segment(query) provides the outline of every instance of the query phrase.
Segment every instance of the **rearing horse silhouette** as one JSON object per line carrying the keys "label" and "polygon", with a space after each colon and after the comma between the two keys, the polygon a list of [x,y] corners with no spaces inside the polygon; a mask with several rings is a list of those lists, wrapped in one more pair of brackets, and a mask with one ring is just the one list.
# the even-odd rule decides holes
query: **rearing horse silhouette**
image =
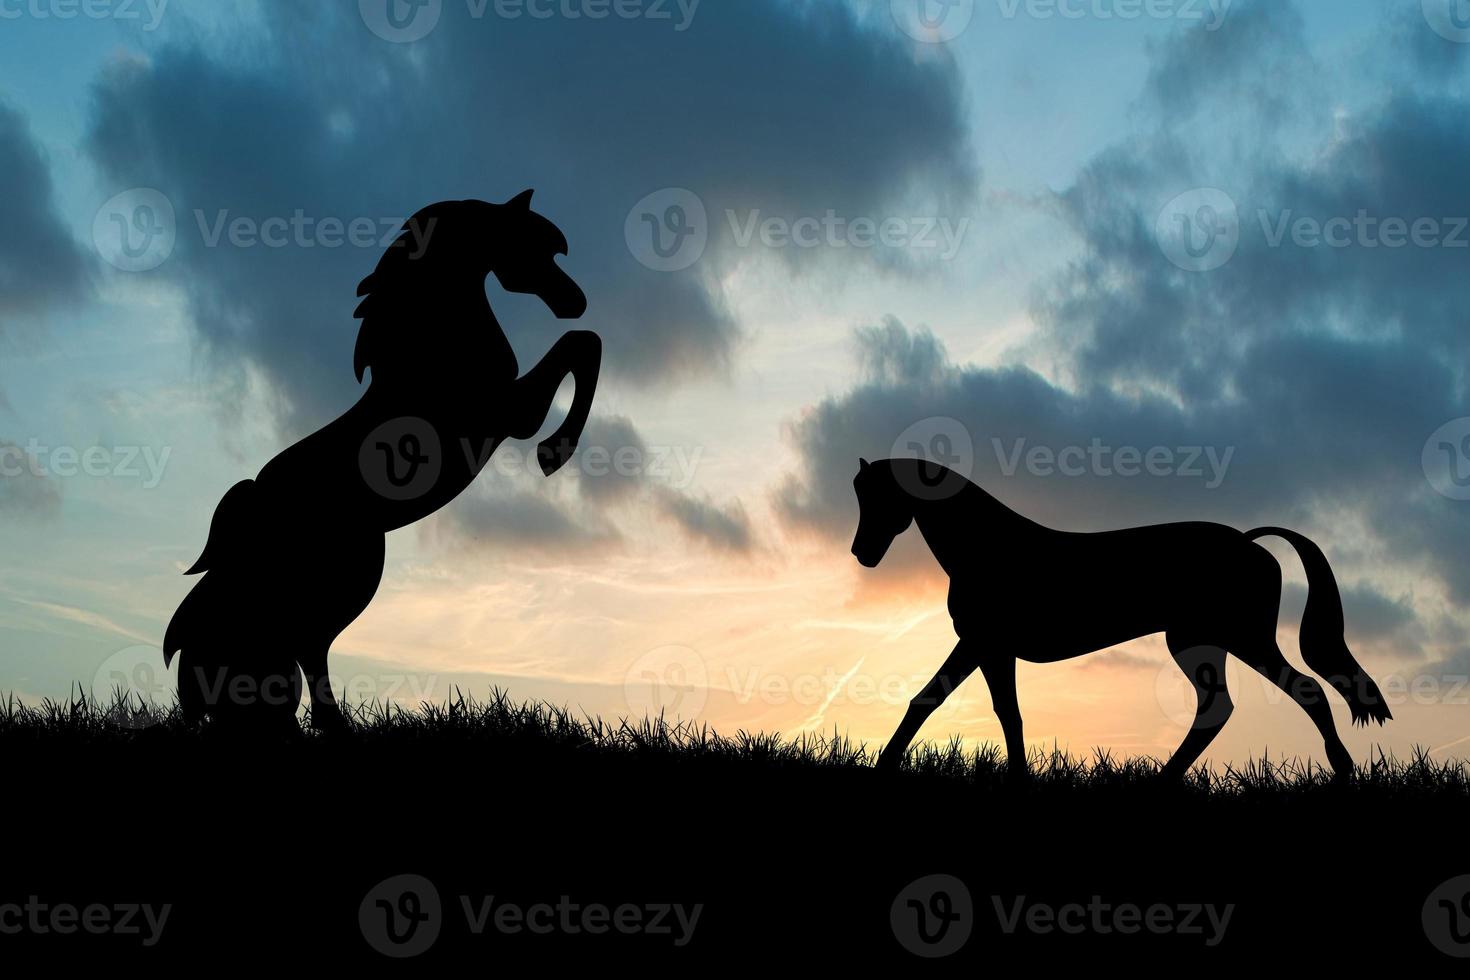
{"label": "rearing horse silhouette", "polygon": [[1338,734],[1322,686],[1284,660],[1275,640],[1282,581],[1280,565],[1255,539],[1268,536],[1283,537],[1298,551],[1307,572],[1309,593],[1299,632],[1303,660],[1347,700],[1355,725],[1392,718],[1379,689],[1345,645],[1342,602],[1325,555],[1308,538],[1287,529],[1265,527],[1245,532],[1212,523],[1177,523],[1099,533],[1070,533],[1047,528],[1016,513],[956,472],[922,459],[891,459],[870,463],[863,459],[854,482],[861,514],[852,552],[865,567],[877,567],[894,539],[914,522],[951,582],[947,605],[960,641],[933,679],[913,700],[878,762],[879,768],[896,769],[924,721],[977,667],[985,677],[1004,736],[1010,774],[1019,777],[1028,773],[1015,681],[1016,661],[1055,663],[1158,632],[1195,687],[1198,701],[1194,725],[1162,771],[1166,777],[1181,777],[1221,730],[1234,709],[1224,682],[1227,650],[1281,688],[1305,710],[1321,734],[1337,779],[1349,779],[1354,763]]}
{"label": "rearing horse silhouette", "polygon": [[569,250],[565,238],[553,223],[530,209],[531,190],[502,205],[472,200],[434,204],[415,215],[361,286],[355,368],[359,382],[370,369],[371,381],[359,401],[340,418],[276,456],[256,477],[232,486],[217,507],[203,554],[187,574],[207,572],[181,604],[165,632],[165,663],[181,650],[179,703],[186,717],[260,728],[293,726],[304,671],[314,728],[339,729],[345,724],[326,675],[331,642],[367,607],[381,581],[386,533],[433,514],[468,487],[506,438],[531,438],[539,431],[566,376],[575,380],[575,396],[564,423],[537,448],[539,466],[548,477],[569,460],[586,423],[598,381],[602,347],[596,333],[569,331],[522,377],[511,346],[489,306],[483,283],[492,272],[507,291],[537,295],[559,319],[578,319],[588,306],[582,290],[554,261]]}

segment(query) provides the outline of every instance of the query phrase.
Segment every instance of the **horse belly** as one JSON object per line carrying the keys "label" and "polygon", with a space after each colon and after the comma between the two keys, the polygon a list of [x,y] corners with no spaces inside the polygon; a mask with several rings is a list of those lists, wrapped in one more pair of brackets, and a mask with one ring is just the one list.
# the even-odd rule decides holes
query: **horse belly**
{"label": "horse belly", "polygon": [[973,582],[952,583],[948,606],[958,635],[986,649],[1005,650],[1028,662],[1049,663],[1073,658],[1165,630],[1170,600],[1159,594],[1153,583],[1134,582],[1132,588],[1089,577],[1038,574],[1034,576],[997,577],[978,589]]}

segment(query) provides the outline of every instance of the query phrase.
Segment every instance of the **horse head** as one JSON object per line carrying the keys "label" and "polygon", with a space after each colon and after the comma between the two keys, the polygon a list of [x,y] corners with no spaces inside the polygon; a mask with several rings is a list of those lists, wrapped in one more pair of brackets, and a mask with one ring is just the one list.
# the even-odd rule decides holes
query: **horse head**
{"label": "horse head", "polygon": [[471,287],[482,290],[484,278],[493,273],[506,291],[535,295],[560,319],[577,319],[587,310],[587,299],[580,286],[556,263],[556,256],[569,253],[566,238],[556,225],[530,208],[533,191],[527,190],[501,205],[477,200],[447,201],[427,206],[409,219],[372,274],[361,282],[357,295],[364,298],[355,315],[364,322],[356,355],[356,372],[360,381],[388,340],[388,324],[420,305],[425,294],[448,288]]}
{"label": "horse head", "polygon": [[496,210],[496,216],[501,223],[501,233],[493,242],[487,242],[489,267],[503,288],[511,292],[535,295],[560,319],[576,319],[581,317],[587,308],[586,296],[576,282],[557,265],[555,256],[568,254],[568,245],[563,233],[549,220],[529,208],[533,190],[526,190],[502,206],[482,205]]}
{"label": "horse head", "polygon": [[851,551],[864,567],[876,567],[882,560],[895,538],[909,527],[914,517],[913,500],[903,489],[894,474],[891,459],[873,464],[862,458],[859,471],[853,482],[860,508],[859,522]]}

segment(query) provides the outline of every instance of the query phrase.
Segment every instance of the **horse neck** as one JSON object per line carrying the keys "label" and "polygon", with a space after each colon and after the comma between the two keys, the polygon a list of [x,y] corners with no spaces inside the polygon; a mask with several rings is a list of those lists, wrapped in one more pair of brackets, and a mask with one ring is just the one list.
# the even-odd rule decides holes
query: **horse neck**
{"label": "horse neck", "polygon": [[358,345],[366,345],[367,362],[372,366],[374,383],[391,378],[396,385],[427,376],[442,377],[471,373],[478,379],[512,380],[520,374],[516,356],[485,294],[484,280],[470,275],[435,275],[425,274],[398,279],[374,294],[371,307],[365,314]]}
{"label": "horse neck", "polygon": [[455,344],[479,372],[500,365],[507,365],[511,378],[519,373],[515,354],[486,294],[484,277],[457,271],[455,273],[426,281],[423,285],[425,292],[432,296],[432,309],[447,313],[447,318],[438,325],[450,331]]}
{"label": "horse neck", "polygon": [[958,567],[974,559],[976,538],[1006,537],[1012,531],[1033,523],[1013,511],[976,485],[966,482],[958,493],[932,499],[913,496],[914,520],[934,556],[948,575]]}

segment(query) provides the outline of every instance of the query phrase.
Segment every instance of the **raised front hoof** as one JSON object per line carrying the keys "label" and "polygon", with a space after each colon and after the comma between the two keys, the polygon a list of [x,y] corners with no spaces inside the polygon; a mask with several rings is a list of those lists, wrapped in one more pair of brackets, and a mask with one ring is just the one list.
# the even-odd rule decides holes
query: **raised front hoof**
{"label": "raised front hoof", "polygon": [[550,439],[538,445],[537,450],[538,463],[544,475],[549,477],[561,469],[571,459],[576,447],[573,441],[566,439]]}

